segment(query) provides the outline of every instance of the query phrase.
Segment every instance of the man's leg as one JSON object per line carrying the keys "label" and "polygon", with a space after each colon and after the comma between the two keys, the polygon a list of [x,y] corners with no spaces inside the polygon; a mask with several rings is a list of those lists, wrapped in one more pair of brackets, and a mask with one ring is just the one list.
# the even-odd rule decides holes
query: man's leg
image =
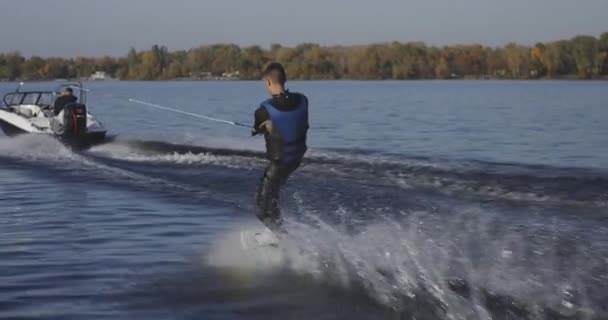
{"label": "man's leg", "polygon": [[256,199],[257,207],[257,216],[267,227],[273,231],[285,233],[282,227],[283,220],[280,212],[279,201],[280,188],[286,183],[289,177],[299,166],[300,162],[295,162],[287,163],[279,161],[270,161],[259,186]]}
{"label": "man's leg", "polygon": [[295,170],[299,167],[300,163],[300,161],[296,162],[284,163],[283,164],[280,168],[280,178],[281,176],[280,185],[281,187],[286,184],[286,183],[288,179]]}
{"label": "man's leg", "polygon": [[257,213],[256,211],[257,217],[270,229],[274,231],[275,230],[281,227],[282,221],[278,204],[279,198],[279,191],[281,183],[281,162],[277,161],[270,161],[259,184],[256,197]]}

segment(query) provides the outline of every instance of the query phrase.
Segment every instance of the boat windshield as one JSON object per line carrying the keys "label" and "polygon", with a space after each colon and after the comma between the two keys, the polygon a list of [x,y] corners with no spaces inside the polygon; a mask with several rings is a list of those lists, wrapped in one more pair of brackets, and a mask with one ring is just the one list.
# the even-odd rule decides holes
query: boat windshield
{"label": "boat windshield", "polygon": [[22,104],[32,105],[36,105],[38,100],[40,96],[40,93],[26,93],[22,101]]}
{"label": "boat windshield", "polygon": [[36,105],[41,107],[46,106],[53,104],[54,92],[15,92],[5,95],[4,99],[4,103],[6,106],[23,105]]}
{"label": "boat windshield", "polygon": [[39,99],[37,103],[37,105],[46,106],[52,105],[54,103],[53,98],[54,98],[54,94],[49,92],[42,92]]}

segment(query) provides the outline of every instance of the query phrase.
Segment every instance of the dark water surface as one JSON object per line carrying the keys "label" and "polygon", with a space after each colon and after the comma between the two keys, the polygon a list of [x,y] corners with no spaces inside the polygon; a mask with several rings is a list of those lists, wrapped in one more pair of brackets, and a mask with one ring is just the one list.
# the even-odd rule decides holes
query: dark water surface
{"label": "dark water surface", "polygon": [[[290,87],[308,93],[311,103],[310,153],[304,166],[295,174],[281,196],[290,235],[281,248],[271,254],[242,251],[238,233],[259,226],[253,218],[253,195],[264,166],[262,139],[250,137],[247,130],[127,103],[130,97],[249,124],[256,104],[266,97],[261,82],[90,83],[89,107],[116,137],[113,141],[84,152],[73,152],[51,138],[42,136],[0,137],[0,319],[608,319],[608,82],[430,82],[297,82]],[[0,84],[0,92],[12,90],[14,84]]]}

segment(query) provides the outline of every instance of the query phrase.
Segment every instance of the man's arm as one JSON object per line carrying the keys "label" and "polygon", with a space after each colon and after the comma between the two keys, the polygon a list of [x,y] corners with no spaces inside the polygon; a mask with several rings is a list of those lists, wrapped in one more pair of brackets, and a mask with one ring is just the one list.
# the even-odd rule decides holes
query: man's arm
{"label": "man's arm", "polygon": [[254,123],[254,130],[251,135],[263,134],[261,133],[267,133],[265,126],[262,126],[263,123],[270,120],[270,116],[269,116],[268,112],[264,106],[260,106],[255,112],[254,117],[255,118]]}
{"label": "man's arm", "polygon": [[53,104],[53,112],[54,116],[56,116],[60,113],[63,108],[63,96],[60,96],[56,98]]}

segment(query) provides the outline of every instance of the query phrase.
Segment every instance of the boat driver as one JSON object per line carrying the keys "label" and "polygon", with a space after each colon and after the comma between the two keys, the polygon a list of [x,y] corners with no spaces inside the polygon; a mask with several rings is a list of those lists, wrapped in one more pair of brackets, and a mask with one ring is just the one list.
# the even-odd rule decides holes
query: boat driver
{"label": "boat driver", "polygon": [[53,111],[54,116],[58,116],[64,108],[68,104],[77,102],[77,98],[74,94],[73,96],[73,91],[71,87],[67,87],[63,90],[62,95],[55,99]]}

